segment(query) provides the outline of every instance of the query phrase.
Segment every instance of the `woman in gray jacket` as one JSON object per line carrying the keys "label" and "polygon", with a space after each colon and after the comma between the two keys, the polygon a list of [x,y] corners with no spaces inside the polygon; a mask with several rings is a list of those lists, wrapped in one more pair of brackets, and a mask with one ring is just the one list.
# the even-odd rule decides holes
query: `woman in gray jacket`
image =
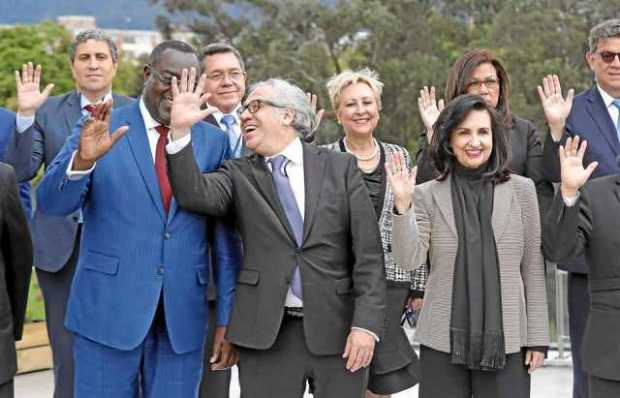
{"label": "woman in gray jacket", "polygon": [[532,180],[508,172],[509,147],[499,114],[482,98],[475,95],[464,95],[455,99],[443,110],[434,126],[434,134],[430,145],[431,155],[440,174],[438,178],[415,187],[415,173],[409,173],[402,157],[395,157],[385,169],[393,192],[395,208],[392,248],[395,261],[402,264],[423,264],[428,254],[430,266],[425,299],[416,334],[421,344],[421,370],[420,397],[465,398],[530,397],[530,373],[542,364],[549,339],[543,260],[540,245],[541,235],[535,187]]}

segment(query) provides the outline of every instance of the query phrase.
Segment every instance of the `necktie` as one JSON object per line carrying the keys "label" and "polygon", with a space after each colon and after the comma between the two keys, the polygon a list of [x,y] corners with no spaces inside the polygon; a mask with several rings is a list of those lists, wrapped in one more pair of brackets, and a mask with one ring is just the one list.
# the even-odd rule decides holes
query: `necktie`
{"label": "necktie", "polygon": [[619,113],[618,117],[616,121],[616,125],[617,135],[620,142],[620,99],[615,99],[612,104],[617,108]]}
{"label": "necktie", "polygon": [[[289,160],[284,155],[278,155],[270,160],[272,168],[272,177],[279,200],[285,212],[286,216],[293,231],[298,248],[302,243],[303,233],[303,220],[287,175],[283,172]],[[296,264],[291,285],[292,293],[302,300],[302,290],[301,277],[298,264]]]}
{"label": "necktie", "polygon": [[87,111],[91,116],[93,112],[96,108],[95,105],[89,104],[85,106],[84,107],[83,109]]}
{"label": "necktie", "polygon": [[167,169],[165,149],[168,140],[166,139],[170,128],[163,126],[154,127],[159,134],[156,148],[155,161],[155,169],[161,193],[163,206],[167,214],[168,213],[172,195],[172,191],[167,174]]}
{"label": "necktie", "polygon": [[237,158],[240,157],[241,145],[241,136],[237,136],[234,130],[233,126],[237,123],[235,117],[230,114],[224,114],[220,121],[223,126],[224,124],[224,130],[228,136],[229,142],[230,151],[233,158]]}

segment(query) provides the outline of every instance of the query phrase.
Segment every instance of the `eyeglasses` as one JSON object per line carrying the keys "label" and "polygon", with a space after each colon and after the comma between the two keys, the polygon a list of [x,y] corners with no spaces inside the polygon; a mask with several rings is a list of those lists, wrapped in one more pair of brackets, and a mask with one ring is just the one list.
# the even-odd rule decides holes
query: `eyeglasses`
{"label": "eyeglasses", "polygon": [[213,81],[218,81],[216,82],[222,81],[226,78],[228,78],[233,81],[238,82],[242,80],[244,76],[244,73],[240,70],[232,70],[234,71],[226,72],[216,72],[207,75],[207,79]]}
{"label": "eyeglasses", "polygon": [[601,52],[597,52],[598,56],[602,59],[602,61],[608,64],[611,64],[618,56],[619,62],[620,60],[620,53],[615,52],[603,51]]}
{"label": "eyeglasses", "polygon": [[246,104],[239,107],[238,114],[240,115],[247,110],[249,113],[254,114],[258,112],[263,106],[263,105],[267,105],[278,108],[284,108],[285,106],[276,103],[268,100],[260,99],[254,99]]}
{"label": "eyeglasses", "polygon": [[468,90],[473,89],[480,90],[483,84],[487,89],[491,89],[496,90],[499,86],[499,80],[495,78],[487,78],[483,80],[473,80],[467,84],[466,89]]}
{"label": "eyeglasses", "polygon": [[146,65],[146,66],[153,74],[161,84],[169,88],[172,84],[172,78],[175,77],[179,80],[179,77],[174,75],[168,74],[164,76],[152,66],[150,65]]}

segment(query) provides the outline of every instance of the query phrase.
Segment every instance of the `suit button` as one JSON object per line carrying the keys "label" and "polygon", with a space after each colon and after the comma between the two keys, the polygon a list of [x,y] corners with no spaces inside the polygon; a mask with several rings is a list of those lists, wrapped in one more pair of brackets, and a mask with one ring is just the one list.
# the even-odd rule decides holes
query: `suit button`
{"label": "suit button", "polygon": [[157,269],[156,273],[160,276],[164,274],[164,268],[163,266],[159,266]]}
{"label": "suit button", "polygon": [[171,234],[167,232],[163,234],[163,236],[165,240],[167,240],[171,238]]}

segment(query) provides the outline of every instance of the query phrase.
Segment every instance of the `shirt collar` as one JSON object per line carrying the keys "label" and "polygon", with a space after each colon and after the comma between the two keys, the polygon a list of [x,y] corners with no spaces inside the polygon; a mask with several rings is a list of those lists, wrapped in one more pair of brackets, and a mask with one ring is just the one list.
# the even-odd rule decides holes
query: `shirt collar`
{"label": "shirt collar", "polygon": [[151,115],[149,111],[147,109],[142,96],[140,99],[139,106],[140,110],[145,126],[146,130],[148,131],[157,127],[161,125],[161,123],[157,122]]}
{"label": "shirt collar", "polygon": [[224,113],[219,110],[220,109],[216,110],[212,113],[213,116],[216,120],[218,124],[221,124],[221,120],[224,115],[228,114],[232,115],[235,119],[237,126],[240,126],[240,123],[238,111],[242,104],[238,104],[231,113]]}
{"label": "shirt collar", "polygon": [[600,85],[597,84],[597,87],[600,94],[606,107],[608,108],[613,105],[613,100],[614,102],[615,98],[602,89]]}
{"label": "shirt collar", "polygon": [[113,99],[111,90],[102,98],[102,99],[94,103],[93,103],[89,100],[84,95],[80,93],[80,103],[81,109],[83,109],[87,106],[90,105],[96,105],[109,100]]}
{"label": "shirt collar", "polygon": [[279,155],[285,156],[291,163],[299,165],[303,165],[303,147],[300,139],[301,138],[297,137],[280,152],[274,155],[265,157],[265,161],[269,164],[269,160]]}

